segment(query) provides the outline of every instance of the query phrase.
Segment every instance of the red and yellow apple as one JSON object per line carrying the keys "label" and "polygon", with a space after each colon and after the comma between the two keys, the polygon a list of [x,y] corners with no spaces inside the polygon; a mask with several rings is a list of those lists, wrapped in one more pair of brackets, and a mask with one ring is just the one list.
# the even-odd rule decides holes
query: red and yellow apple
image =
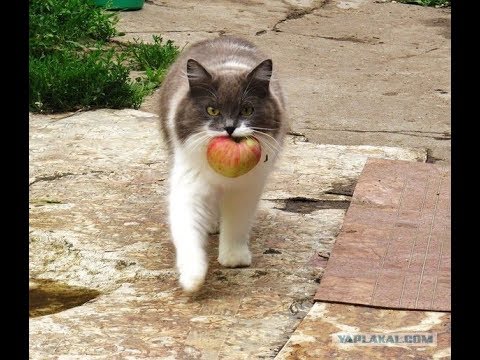
{"label": "red and yellow apple", "polygon": [[261,157],[261,147],[259,141],[252,137],[234,138],[227,136],[219,136],[210,140],[207,149],[207,159],[211,168],[218,173],[226,177],[233,178],[246,174],[256,166]]}

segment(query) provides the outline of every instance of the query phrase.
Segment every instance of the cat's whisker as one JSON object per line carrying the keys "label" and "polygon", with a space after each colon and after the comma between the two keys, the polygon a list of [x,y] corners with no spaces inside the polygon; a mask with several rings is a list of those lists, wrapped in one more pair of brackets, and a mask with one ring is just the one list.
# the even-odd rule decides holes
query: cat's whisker
{"label": "cat's whisker", "polygon": [[275,155],[279,153],[279,150],[272,146],[269,142],[262,140],[261,143],[262,145],[271,151],[272,155]]}
{"label": "cat's whisker", "polygon": [[186,142],[190,141],[198,137],[202,136],[206,134],[208,130],[205,130],[198,132],[194,134],[187,138]]}
{"label": "cat's whisker", "polygon": [[281,144],[272,136],[266,133],[260,131],[254,130],[254,133],[257,135],[266,137],[264,138],[266,139],[270,139],[273,146],[274,144],[276,149],[277,148],[279,149],[281,148]]}
{"label": "cat's whisker", "polygon": [[257,130],[269,130],[271,131],[278,130],[278,128],[271,128],[255,127],[250,127],[250,129]]}
{"label": "cat's whisker", "polygon": [[196,142],[197,140],[202,139],[205,135],[206,137],[206,131],[202,131],[192,135],[188,138],[186,140],[184,143],[185,146],[191,146],[191,144]]}
{"label": "cat's whisker", "polygon": [[191,150],[192,152],[196,152],[197,150],[203,146],[206,146],[209,139],[210,138],[205,137],[205,138],[200,139]]}
{"label": "cat's whisker", "polygon": [[264,134],[266,133],[260,131],[254,130],[253,133],[254,135],[262,138],[263,139],[267,140],[269,143],[272,142],[272,144],[276,144],[271,141],[271,137],[267,136],[267,134]]}
{"label": "cat's whisker", "polygon": [[194,154],[203,143],[204,145],[204,143],[201,138],[200,140],[193,144],[189,147],[186,150],[190,153]]}
{"label": "cat's whisker", "polygon": [[260,138],[258,139],[261,140],[265,143],[269,145],[276,153],[279,153],[280,151],[280,145],[276,139],[275,139],[269,135],[259,131],[255,131],[254,129],[254,135]]}
{"label": "cat's whisker", "polygon": [[197,133],[191,136],[185,141],[183,145],[188,148],[190,146],[197,141],[197,140],[202,138],[202,137],[206,135],[202,132],[201,133]]}
{"label": "cat's whisker", "polygon": [[280,145],[276,139],[272,136],[264,132],[255,130],[253,131],[258,134],[262,134],[273,140],[277,145]]}
{"label": "cat's whisker", "polygon": [[265,149],[269,152],[276,153],[275,147],[274,149],[268,142],[267,142],[260,138],[256,139],[259,141],[262,148],[267,148]]}
{"label": "cat's whisker", "polygon": [[278,149],[273,148],[272,145],[267,142],[263,141],[261,143],[264,147],[265,148],[269,150],[270,150],[271,155],[275,156],[279,153]]}
{"label": "cat's whisker", "polygon": [[278,150],[273,147],[272,146],[271,144],[266,141],[262,139],[257,139],[260,143],[262,147],[265,151],[265,152],[269,153],[273,156],[277,156],[276,155],[278,152]]}
{"label": "cat's whisker", "polygon": [[189,152],[193,153],[198,150],[199,147],[206,144],[206,142],[210,140],[211,136],[208,135],[207,131],[203,131],[201,132],[196,134],[189,138],[189,139],[188,143],[184,144],[186,145],[186,150]]}
{"label": "cat's whisker", "polygon": [[195,135],[197,136],[192,136],[186,144],[187,149],[188,148],[191,148],[195,146],[196,144],[205,140],[206,136],[206,134],[202,132],[203,133],[197,134]]}

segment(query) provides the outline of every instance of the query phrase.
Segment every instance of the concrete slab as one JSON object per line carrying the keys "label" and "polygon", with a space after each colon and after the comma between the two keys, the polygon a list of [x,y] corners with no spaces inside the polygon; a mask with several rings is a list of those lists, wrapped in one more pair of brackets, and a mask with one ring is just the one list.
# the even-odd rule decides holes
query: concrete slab
{"label": "concrete slab", "polygon": [[[288,109],[294,131],[304,133],[313,143],[359,145],[380,145],[429,148],[429,161],[449,163],[451,146],[450,105],[450,8],[439,9],[372,0],[290,1],[259,0],[243,1],[217,0],[208,3],[188,0],[182,2],[153,0],[147,2],[141,11],[121,13],[119,27],[126,35],[121,42],[137,38],[151,41],[151,35],[156,34],[175,41],[181,47],[202,39],[224,35],[239,35],[253,41],[272,55],[274,66],[280,70],[289,105]],[[155,95],[142,106],[147,111],[155,112],[157,100]]]}
{"label": "concrete slab", "polygon": [[[285,346],[275,358],[276,360],[333,359],[345,360],[350,359],[369,359],[373,360],[414,358],[415,359],[449,359],[451,352],[451,313],[377,309],[368,307],[338,304],[330,304],[318,302],[311,309]],[[420,333],[435,336],[436,342],[420,344],[392,343],[375,344],[343,343],[339,340],[339,336],[364,334],[368,333],[388,336],[394,334],[406,334],[410,335]]]}
{"label": "concrete slab", "polygon": [[[230,34],[248,38],[270,53],[283,78],[293,131],[307,136],[289,136],[283,159],[264,194],[253,232],[253,265],[246,269],[224,269],[216,263],[217,237],[210,237],[210,268],[206,286],[194,299],[180,293],[173,268],[173,248],[169,241],[165,209],[167,159],[155,126],[156,93],[142,105],[143,112],[131,110],[103,110],[66,116],[30,116],[30,266],[31,286],[36,292],[57,290],[55,299],[76,298],[68,310],[56,304],[57,313],[30,318],[30,358],[35,359],[162,359],[196,358],[235,359],[274,358],[288,340],[278,358],[348,358],[359,353],[354,347],[339,348],[324,336],[331,330],[350,329],[360,319],[360,330],[391,331],[401,329],[438,332],[438,348],[391,348],[372,351],[370,358],[398,358],[408,353],[416,358],[449,358],[449,314],[365,309],[353,306],[311,303],[358,179],[367,157],[450,163],[450,10],[427,8],[372,0],[328,1],[218,0],[206,2],[147,0],[143,10],[120,13],[119,30],[127,33],[121,41],[139,38],[150,41],[152,33],[175,41],[181,47],[206,38]],[[311,308],[311,314],[300,324]]]}
{"label": "concrete slab", "polygon": [[30,115],[30,275],[32,288],[39,290],[47,280],[85,289],[90,294],[101,293],[84,304],[63,311],[30,319],[30,358],[35,359],[111,359],[206,358],[245,359],[274,357],[309,310],[335,237],[339,232],[352,189],[368,156],[415,161],[426,161],[426,150],[365,146],[319,145],[305,142],[301,136],[291,136],[275,176],[264,195],[252,234],[253,265],[245,269],[224,269],[216,262],[217,236],[212,236],[209,243],[210,269],[204,289],[192,299],[182,293],[176,282],[173,247],[169,240],[165,203],[167,170],[166,152],[158,134],[155,114],[134,110],[100,110],[65,116]]}

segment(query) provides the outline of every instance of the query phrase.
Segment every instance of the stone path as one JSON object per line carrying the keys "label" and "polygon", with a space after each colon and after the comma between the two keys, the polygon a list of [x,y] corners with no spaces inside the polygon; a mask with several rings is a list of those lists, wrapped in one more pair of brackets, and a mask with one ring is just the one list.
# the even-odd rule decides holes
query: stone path
{"label": "stone path", "polygon": [[[177,287],[174,260],[165,217],[166,155],[155,125],[155,94],[144,103],[141,110],[108,110],[51,116],[30,116],[30,275],[32,288],[42,288],[45,279],[100,292],[98,296],[83,305],[30,320],[30,358],[35,359],[248,359],[275,357],[310,310],[312,301],[355,185],[367,157],[450,163],[450,10],[426,8],[373,0],[329,1],[220,0],[205,2],[148,0],[142,10],[122,13],[118,28],[126,33],[125,40],[136,38],[150,39],[153,33],[175,41],[181,46],[198,40],[223,34],[242,35],[270,52],[283,77],[293,131],[306,136],[290,136],[283,160],[264,195],[253,233],[253,265],[246,269],[224,269],[215,262],[217,238],[213,235],[210,242],[211,263],[206,287],[195,298],[187,298]],[[288,358],[297,338],[291,340],[279,358]]]}
{"label": "stone path", "polygon": [[[150,41],[155,34],[174,41],[181,47],[199,40],[226,34],[246,37],[270,53],[282,76],[282,82],[288,96],[289,112],[294,130],[305,134],[311,142],[347,145],[381,145],[405,147],[421,147],[429,149],[429,161],[450,162],[451,137],[450,114],[450,41],[450,8],[436,9],[378,0],[250,0],[246,1],[220,0],[201,2],[195,0],[175,1],[148,0],[142,12],[123,12],[118,28],[127,34],[118,40],[125,41],[137,38]],[[156,96],[142,107],[147,111],[155,112]]]}
{"label": "stone path", "polygon": [[33,359],[46,359],[66,355],[83,359],[104,359],[214,358],[233,359],[272,358],[278,352],[313,304],[313,297],[350,200],[350,193],[368,157],[422,161],[426,159],[425,150],[364,146],[320,145],[304,142],[304,137],[290,136],[277,172],[264,193],[252,238],[253,265],[244,269],[224,269],[216,261],[218,237],[212,236],[209,243],[210,269],[204,289],[194,298],[183,295],[175,280],[173,248],[169,240],[165,198],[167,169],[166,152],[157,132],[156,117],[152,114],[134,110],[98,110],[60,119],[37,115],[30,116],[30,274],[33,287],[40,287],[42,278],[101,292],[88,303],[57,313],[30,319],[30,354]]}

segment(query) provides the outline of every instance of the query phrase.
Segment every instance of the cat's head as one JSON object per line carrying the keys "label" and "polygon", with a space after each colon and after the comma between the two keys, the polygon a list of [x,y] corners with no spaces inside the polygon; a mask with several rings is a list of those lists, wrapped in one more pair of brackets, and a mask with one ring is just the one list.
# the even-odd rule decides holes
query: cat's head
{"label": "cat's head", "polygon": [[176,131],[180,140],[184,142],[196,138],[201,138],[203,133],[208,138],[228,135],[234,137],[254,136],[261,140],[276,136],[280,127],[281,110],[278,103],[271,92],[270,83],[272,72],[272,61],[268,59],[263,61],[252,69],[237,70],[209,71],[195,59],[187,59],[186,70],[189,86],[189,90],[187,95],[180,104],[177,114]]}

